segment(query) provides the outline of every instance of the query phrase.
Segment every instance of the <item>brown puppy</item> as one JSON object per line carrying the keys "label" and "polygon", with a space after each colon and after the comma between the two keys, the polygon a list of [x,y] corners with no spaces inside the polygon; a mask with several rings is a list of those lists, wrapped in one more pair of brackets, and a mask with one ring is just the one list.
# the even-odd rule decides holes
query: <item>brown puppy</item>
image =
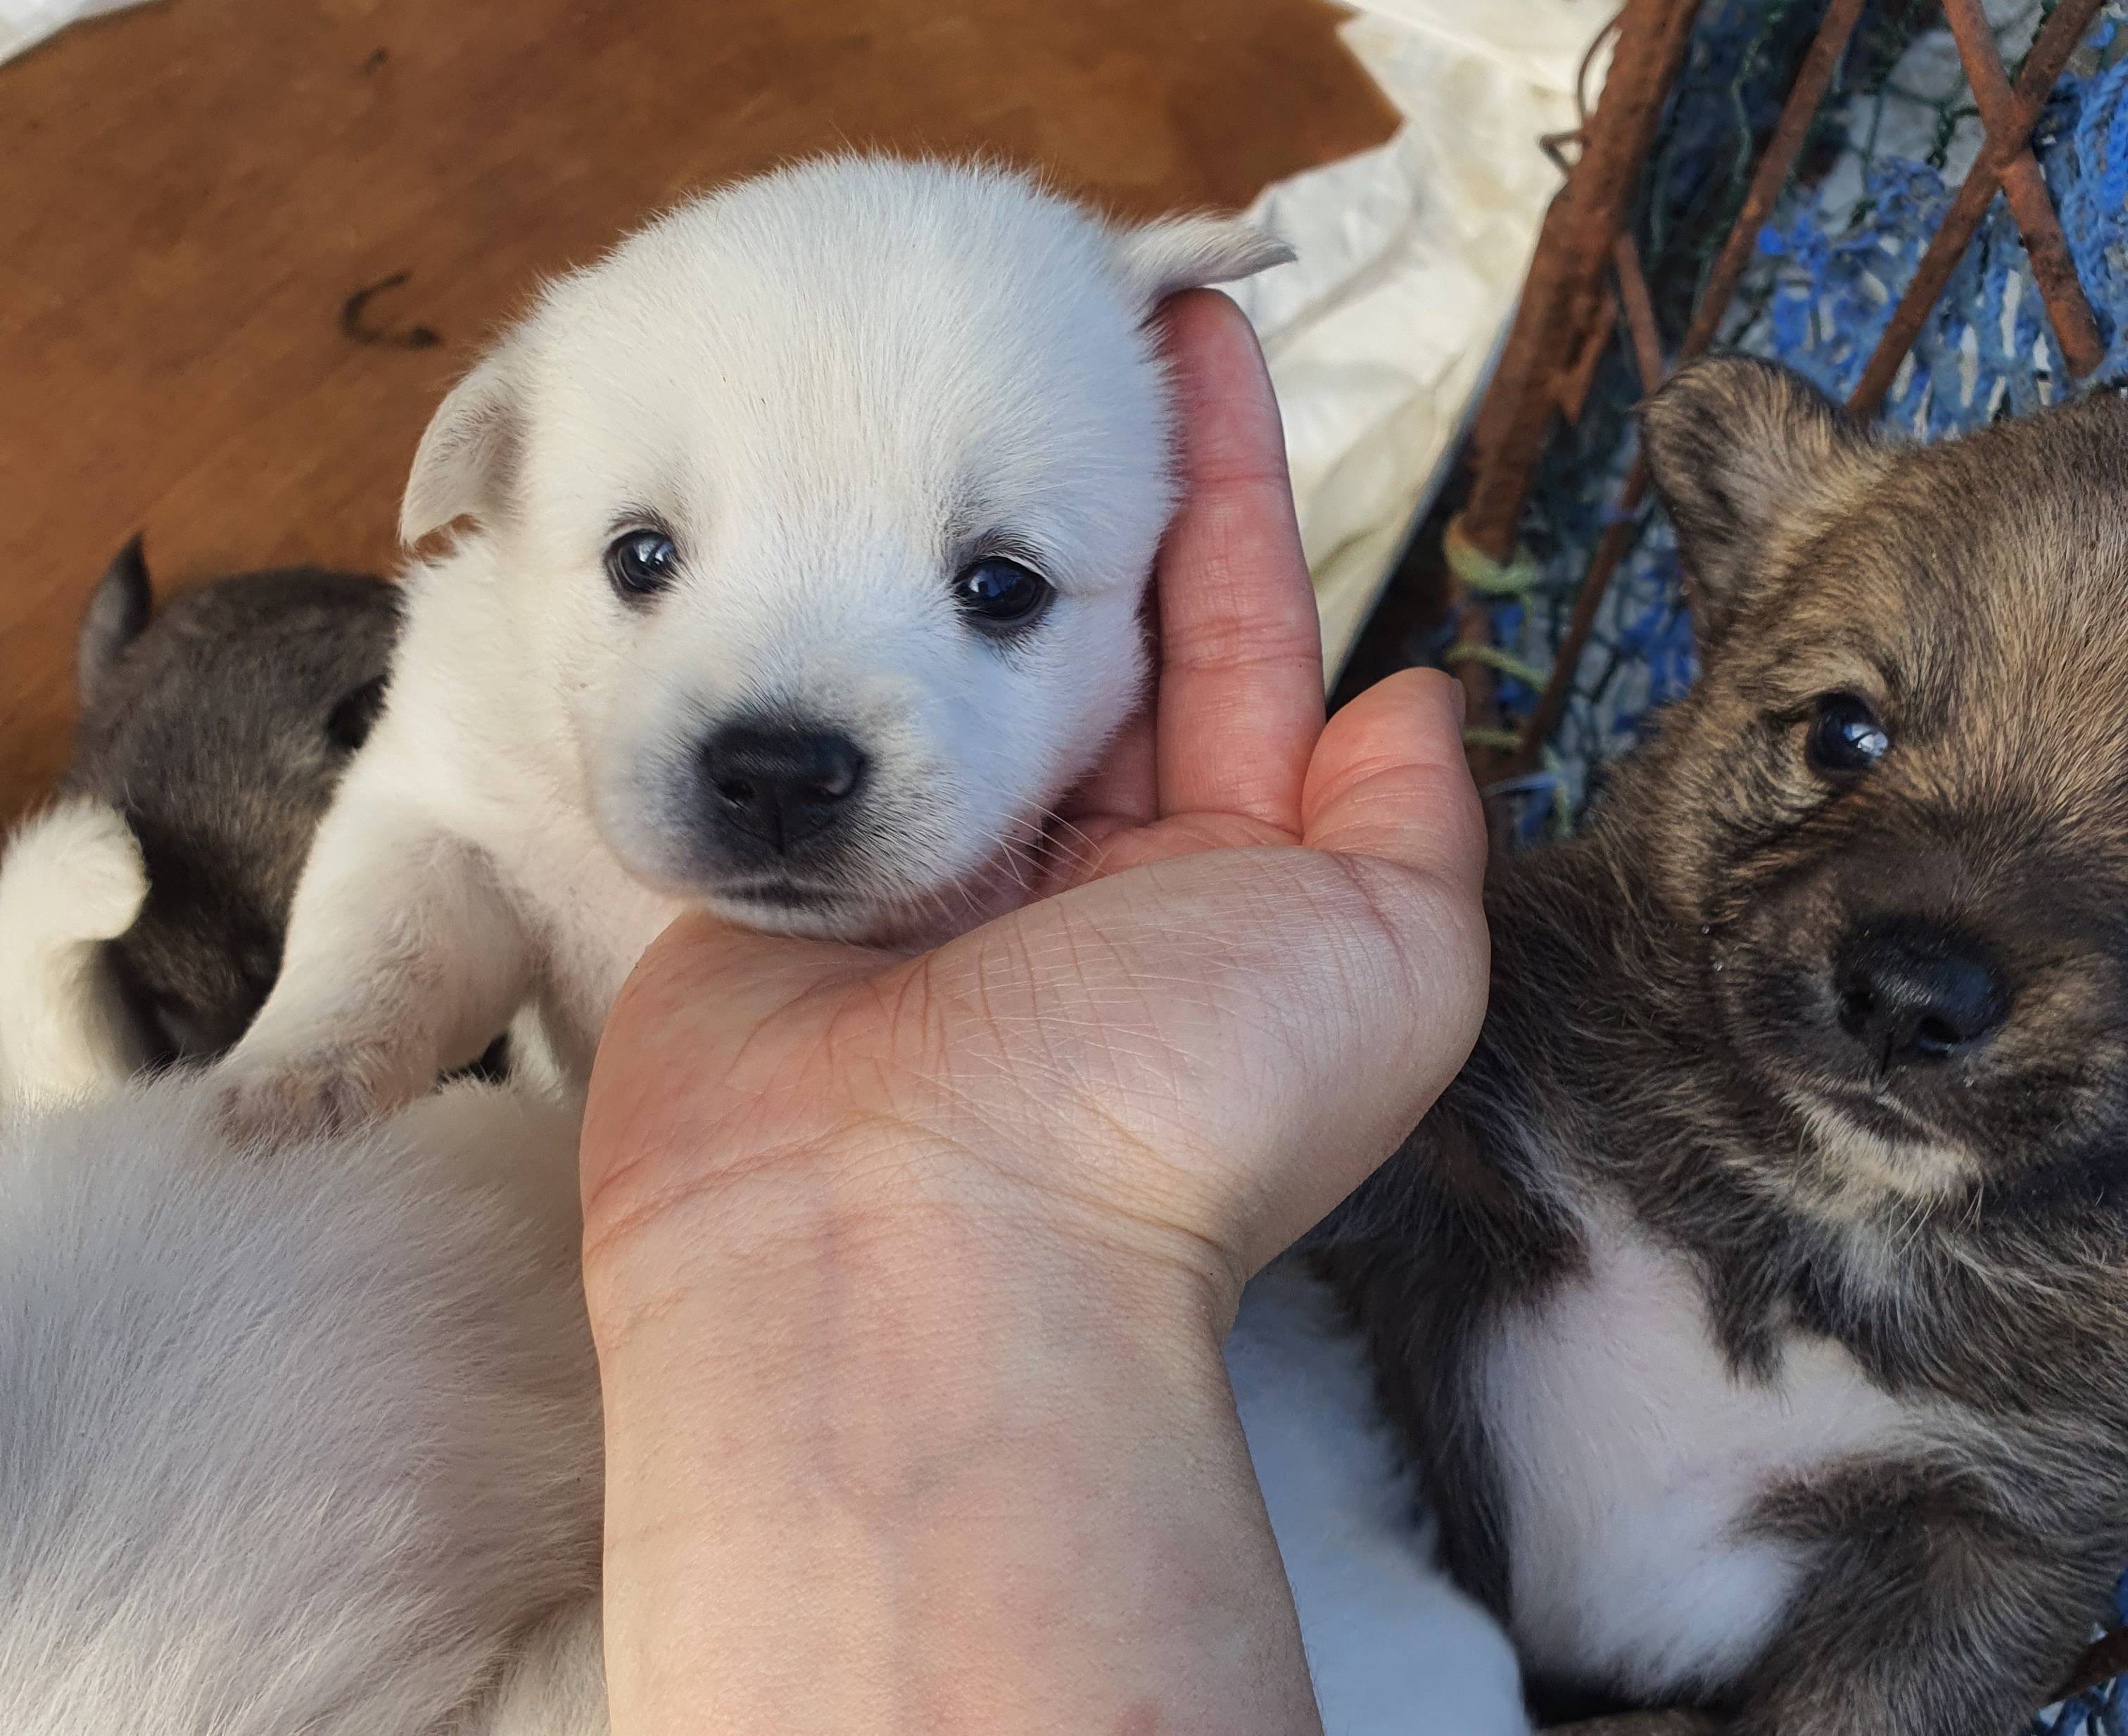
{"label": "brown puppy", "polygon": [[2099,399],[1926,450],[1883,444],[1784,371],[1731,359],[1688,368],[1648,408],[1645,444],[1695,582],[1704,673],[1617,776],[1582,837],[1500,866],[1493,889],[1494,1007],[1471,1066],[1408,1146],[1331,1227],[1328,1256],[1369,1333],[1389,1407],[1425,1470],[1452,1566],[1511,1625],[1541,1702],[1701,1705],[1752,1736],[1993,1736],[2017,1729],[2077,1658],[2128,1554],[2128,403]]}

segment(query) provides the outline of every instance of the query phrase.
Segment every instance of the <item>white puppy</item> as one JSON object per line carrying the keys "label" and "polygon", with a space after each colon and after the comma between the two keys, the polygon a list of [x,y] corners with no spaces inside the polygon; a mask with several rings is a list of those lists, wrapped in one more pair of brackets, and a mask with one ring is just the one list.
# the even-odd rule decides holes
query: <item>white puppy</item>
{"label": "white puppy", "polygon": [[1195,217],[1116,230],[1011,173],[843,157],[787,169],[687,204],[557,285],[445,400],[418,449],[401,523],[410,540],[465,518],[477,529],[408,576],[407,619],[385,710],[321,831],[296,900],[281,979],[228,1066],[228,1108],[239,1127],[320,1126],[406,1100],[480,1051],[522,1004],[535,1005],[564,1070],[582,1077],[615,993],[645,946],[688,904],[758,926],[876,941],[937,935],[993,912],[1058,797],[1087,771],[1139,696],[1145,666],[1138,609],[1172,498],[1168,392],[1146,319],[1171,291],[1241,276],[1286,257],[1278,244],[1237,222]]}
{"label": "white puppy", "polygon": [[[603,1736],[607,1726],[597,1592],[601,1482],[596,1383],[577,1274],[573,1112],[490,1088],[458,1085],[363,1131],[306,1140],[275,1164],[247,1160],[215,1123],[212,1081],[177,1074],[59,1109],[0,1120],[0,1731],[26,1736]],[[1329,1736],[1523,1736],[1513,1662],[1500,1631],[1440,1577],[1368,1387],[1362,1354],[1322,1294],[1290,1269],[1252,1285],[1227,1353],[1239,1406],[1296,1601]]]}

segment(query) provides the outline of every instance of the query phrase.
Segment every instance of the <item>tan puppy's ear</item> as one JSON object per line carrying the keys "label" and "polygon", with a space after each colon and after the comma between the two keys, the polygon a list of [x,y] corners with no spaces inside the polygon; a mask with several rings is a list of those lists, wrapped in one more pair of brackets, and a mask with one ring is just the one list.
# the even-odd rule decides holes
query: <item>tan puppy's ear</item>
{"label": "tan puppy's ear", "polygon": [[1118,262],[1132,291],[1148,313],[1168,296],[1184,289],[1235,281],[1294,258],[1287,244],[1256,226],[1237,218],[1199,215],[1171,217],[1114,234]]}
{"label": "tan puppy's ear", "polygon": [[1683,368],[1641,406],[1639,415],[1642,445],[1655,485],[1672,522],[1690,587],[1695,624],[1703,642],[1717,637],[1785,532],[1840,505],[1875,475],[1882,447],[1868,429],[1793,371],[1755,358],[1736,356],[1702,359]]}
{"label": "tan puppy's ear", "polygon": [[516,356],[506,341],[460,380],[439,406],[420,442],[402,499],[399,529],[402,542],[410,545],[462,516],[491,524],[506,506],[513,486],[522,429]]}

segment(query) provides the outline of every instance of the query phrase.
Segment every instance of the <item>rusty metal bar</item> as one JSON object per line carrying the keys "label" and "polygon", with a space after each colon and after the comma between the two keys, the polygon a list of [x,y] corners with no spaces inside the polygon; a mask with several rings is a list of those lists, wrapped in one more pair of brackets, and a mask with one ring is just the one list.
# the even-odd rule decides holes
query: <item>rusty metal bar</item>
{"label": "rusty metal bar", "polygon": [[2026,249],[2060,350],[2072,375],[2081,377],[2096,368],[2104,356],[2104,346],[2077,274],[2040,169],[2026,138],[2030,128],[2017,129],[2012,111],[2014,98],[1980,0],[1940,0],[1985,131],[1990,136],[2015,132],[2017,142],[1999,175],[2000,185]]}
{"label": "rusty metal bar", "polygon": [[1545,688],[1501,776],[1510,778],[1527,775],[1537,767],[1544,745],[1563,712],[1572,676],[1615,571],[1632,547],[1636,530],[1635,516],[1647,486],[1645,469],[1637,467],[1629,477],[1611,523],[1608,524],[1594,552]]}
{"label": "rusty metal bar", "polygon": [[1833,0],[1819,26],[1759,161],[1735,221],[1708,274],[1679,351],[1679,363],[1696,358],[1710,345],[1756,246],[1760,232],[1806,144],[1814,117],[1836,74],[1860,17],[1865,0]]}
{"label": "rusty metal bar", "polygon": [[1644,393],[1651,394],[1661,386],[1667,370],[1651,294],[1633,237],[1629,232],[1622,232],[1613,247],[1613,264],[1619,302]]}
{"label": "rusty metal bar", "polygon": [[[1602,275],[1653,143],[1663,107],[1688,44],[1698,0],[1627,0],[1618,16],[1611,68],[1575,165],[1544,218],[1532,263],[1476,429],[1477,467],[1461,520],[1470,544],[1487,559],[1504,564],[1515,549],[1522,503],[1552,424],[1556,358],[1602,308]],[[1491,716],[1492,682],[1483,664],[1467,657],[1457,665],[1475,721]],[[1458,633],[1462,643],[1484,643],[1483,611],[1465,606]]]}
{"label": "rusty metal bar", "polygon": [[[2004,74],[1977,0],[1943,0],[1982,116],[1985,138],[1979,157],[1957,192],[1849,401],[1857,415],[1874,414],[1998,187],[2003,192],[2028,253],[2065,362],[2078,374],[2091,371],[2103,350],[2027,140],[2069,56],[2087,33],[2103,0],[2063,0],[2045,21],[2012,86]],[[1677,358],[1682,363],[1710,345],[1754,249],[1759,231],[1791,173],[1860,17],[1863,0],[1833,0],[1807,55],[1727,237],[1709,273]],[[1503,771],[1511,776],[1531,771],[1563,710],[1575,671],[1612,578],[1633,543],[1634,522],[1649,481],[1645,464],[1637,456],[1622,483],[1613,519],[1594,550],[1544,691]],[[1648,347],[1637,324],[1627,269],[1619,269],[1620,300],[1644,382],[1649,381]],[[1462,624],[1462,639],[1482,640],[1483,619],[1471,609]],[[1522,503],[1519,491],[1508,515],[1510,534]]]}
{"label": "rusty metal bar", "polygon": [[[1815,34],[1755,169],[1731,228],[1711,267],[1678,355],[1679,363],[1695,358],[1710,345],[1758,242],[1758,235],[1800,156],[1818,108],[1836,76],[1863,10],[1864,0],[1832,0]],[[1546,684],[1504,771],[1507,776],[1526,775],[1533,766],[1564,709],[1573,676],[1615,570],[1631,547],[1633,517],[1645,496],[1648,478],[1646,464],[1637,454],[1622,486],[1613,520],[1594,550]]]}
{"label": "rusty metal bar", "polygon": [[1579,353],[1556,375],[1551,383],[1555,406],[1568,424],[1577,423],[1593,387],[1595,375],[1617,327],[1618,310],[1615,301],[1606,301],[1599,306],[1583,338]]}
{"label": "rusty metal bar", "polygon": [[1549,429],[1551,405],[1545,383],[1556,369],[1563,339],[1585,331],[1600,303],[1600,279],[1652,145],[1664,104],[1687,45],[1698,0],[1628,0],[1618,16],[1611,70],[1586,131],[1580,155],[1546,215],[1532,262],[1477,429],[1480,468],[1464,514],[1474,544],[1490,558],[1505,561],[1512,549],[1521,500]]}
{"label": "rusty metal bar", "polygon": [[2036,36],[2012,90],[2012,101],[2000,130],[1990,126],[1979,155],[1955,196],[1849,401],[1850,409],[1866,417],[1875,414],[1997,192],[2011,153],[2022,148],[2068,60],[2087,33],[2103,0],[2060,0]]}

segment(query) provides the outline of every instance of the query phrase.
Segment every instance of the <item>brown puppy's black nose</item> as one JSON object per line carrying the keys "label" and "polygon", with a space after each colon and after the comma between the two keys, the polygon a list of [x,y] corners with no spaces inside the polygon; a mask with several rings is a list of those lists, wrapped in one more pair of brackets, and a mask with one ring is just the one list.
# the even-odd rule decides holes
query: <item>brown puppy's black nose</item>
{"label": "brown puppy's black nose", "polygon": [[1926,922],[1903,918],[1867,923],[1852,932],[1839,949],[1834,968],[1841,1025],[1881,1066],[1938,1063],[1973,1049],[2002,1024],[2007,1009],[2008,994],[1998,971],[1980,949],[1962,937]]}
{"label": "brown puppy's black nose", "polygon": [[824,831],[838,819],[862,781],[867,764],[862,752],[843,735],[796,727],[734,723],[719,731],[701,749],[705,771],[721,818],[733,828],[782,853],[800,841]]}

